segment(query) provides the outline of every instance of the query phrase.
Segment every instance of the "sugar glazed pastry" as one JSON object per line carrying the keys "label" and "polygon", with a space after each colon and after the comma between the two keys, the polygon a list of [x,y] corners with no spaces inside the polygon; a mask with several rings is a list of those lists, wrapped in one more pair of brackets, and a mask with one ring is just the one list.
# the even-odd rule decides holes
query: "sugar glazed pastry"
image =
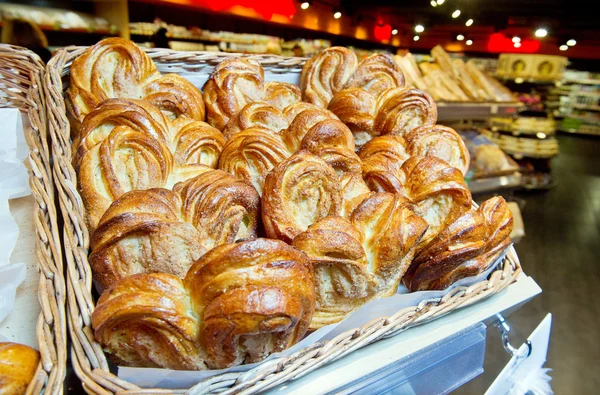
{"label": "sugar glazed pastry", "polygon": [[89,48],[72,62],[70,76],[70,86],[68,92],[67,108],[74,126],[72,132],[75,137],[83,119],[104,101],[111,98],[136,99],[143,99],[155,105],[172,118],[183,116],[196,120],[204,121],[205,111],[202,93],[186,79],[174,74],[161,75],[153,61],[136,45],[131,41],[119,38],[107,38]]}
{"label": "sugar glazed pastry", "polygon": [[[464,177],[471,159],[463,141],[453,129],[436,124],[437,108],[430,95],[404,86],[404,78],[393,58],[378,53],[359,62],[352,51],[338,47],[327,49],[307,62],[302,71],[300,88],[290,84],[265,81],[262,65],[251,58],[229,58],[216,66],[204,87],[203,98],[172,75],[161,76],[150,58],[132,43],[113,38],[88,49],[73,64],[69,94],[72,115],[81,123],[73,135],[73,160],[91,239],[89,260],[97,289],[102,293],[91,318],[95,338],[121,365],[193,370],[224,368],[261,360],[298,342],[309,331],[340,321],[372,299],[393,296],[402,281],[411,291],[447,288],[457,280],[486,270],[508,245],[512,218],[502,198],[491,199],[475,210]],[[207,123],[202,122],[205,102]]]}
{"label": "sugar glazed pastry", "polygon": [[15,395],[25,394],[29,384],[33,379],[40,360],[40,355],[38,351],[26,345],[6,342],[7,343],[0,343],[0,394]]}
{"label": "sugar glazed pastry", "polygon": [[281,241],[257,238],[253,240],[231,244],[225,244],[213,249],[193,264],[183,280],[166,273],[140,274],[123,278],[102,294],[91,317],[97,341],[123,365],[191,370],[216,369],[259,361],[272,353],[281,351],[300,340],[306,333],[315,309],[315,290],[312,270],[305,254]]}

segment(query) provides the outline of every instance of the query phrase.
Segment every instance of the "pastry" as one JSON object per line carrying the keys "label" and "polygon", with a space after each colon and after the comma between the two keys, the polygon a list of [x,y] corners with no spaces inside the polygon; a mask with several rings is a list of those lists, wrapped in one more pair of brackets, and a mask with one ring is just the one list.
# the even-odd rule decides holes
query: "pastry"
{"label": "pastry", "polygon": [[383,54],[373,54],[358,63],[356,55],[351,50],[341,47],[332,47],[323,51],[308,61],[303,68],[301,76],[301,88],[303,95],[303,100],[321,107],[326,108],[339,91],[349,88],[356,88],[365,90],[375,97],[385,90],[404,86],[404,78],[392,56]]}
{"label": "pastry", "polygon": [[478,274],[486,270],[501,254],[510,243],[510,233],[512,229],[513,221],[512,215],[503,197],[494,197],[483,203],[479,208],[471,210],[458,218],[442,231],[416,256],[403,280],[406,286],[412,291],[435,289],[444,289],[460,279]]}
{"label": "pastry", "polygon": [[400,136],[386,135],[374,138],[361,147],[358,153],[362,163],[362,171],[364,179],[371,184],[373,189],[379,191],[390,191],[401,190],[399,175],[402,164],[410,157],[405,148],[406,144],[405,140]]}
{"label": "pastry", "polygon": [[469,152],[462,138],[452,129],[448,127],[440,125],[430,125],[418,127],[406,136],[406,142],[407,150],[411,156],[434,156],[445,161],[453,167],[459,169],[464,176],[469,169],[470,159]]}
{"label": "pastry", "polygon": [[267,237],[279,239],[290,242],[300,233],[304,231],[311,225],[321,219],[333,215],[338,215],[341,209],[341,194],[338,177],[333,169],[320,158],[305,151],[299,151],[288,159],[280,163],[266,176],[262,199],[262,218]]}
{"label": "pastry", "polygon": [[364,173],[365,181],[372,191],[387,191],[399,194],[415,204],[415,212],[428,222],[429,227],[421,242],[419,249],[428,242],[457,218],[471,208],[472,199],[461,172],[444,161],[432,156],[421,157],[416,155],[405,161],[397,171],[395,166],[390,165],[387,171],[378,172],[373,174]]}
{"label": "pastry", "polygon": [[124,365],[190,370],[215,369],[260,361],[272,353],[288,348],[304,336],[314,312],[315,298],[313,274],[305,254],[277,240],[256,239],[234,244],[226,244],[213,249],[191,267],[183,281],[173,275],[162,273],[140,274],[122,279],[102,294],[92,316],[95,339]]}
{"label": "pastry", "polygon": [[204,171],[204,165],[215,166],[216,162],[224,143],[224,139],[221,133],[204,122],[179,119],[172,123],[167,121],[158,109],[146,102],[114,99],[104,103],[85,118],[81,131],[81,139],[75,160],[75,167],[78,171],[78,185],[86,211],[86,221],[91,232],[95,229],[100,218],[112,202],[128,191],[161,187],[170,188],[178,182],[196,176]]}
{"label": "pastry", "polygon": [[276,165],[287,158],[291,155],[280,136],[271,130],[259,127],[252,127],[234,135],[229,139],[224,147],[219,160],[219,169],[226,171],[238,178],[250,182],[261,195],[265,178]]}
{"label": "pastry", "polygon": [[133,42],[120,38],[107,38],[90,47],[81,55],[74,60],[71,66],[67,108],[73,121],[72,136],[77,137],[78,129],[86,115],[107,99],[114,98],[145,99],[155,104],[171,117],[184,116],[201,121],[204,120],[204,103],[201,92],[187,80],[176,75],[161,76],[152,60]]}
{"label": "pastry", "polygon": [[206,104],[207,122],[221,131],[232,118],[248,104],[254,102],[263,101],[272,106],[281,110],[293,103],[300,101],[300,93],[298,88],[289,83],[277,82],[271,82],[265,83],[263,67],[256,61],[248,58],[231,58],[223,61],[215,67],[210,77],[204,86],[204,99]]}
{"label": "pastry", "polygon": [[155,189],[129,192],[113,203],[106,212],[92,236],[89,261],[94,271],[94,279],[103,290],[125,276],[140,273],[166,272],[183,278],[193,261],[203,255],[207,250],[219,245],[257,237],[258,220],[260,211],[260,197],[252,186],[224,172],[206,168],[203,174],[175,185],[172,191],[165,189]]}
{"label": "pastry", "polygon": [[253,102],[243,107],[234,117],[232,117],[223,129],[223,134],[228,140],[235,134],[253,127],[260,127],[268,129],[276,133],[287,127],[289,123],[283,113],[278,109],[264,102]]}
{"label": "pastry", "polygon": [[26,345],[6,342],[7,343],[0,343],[0,394],[15,395],[25,394],[29,384],[33,379],[39,364],[40,359],[40,355],[38,351]]}
{"label": "pastry", "polygon": [[[293,106],[285,112],[286,117],[290,120],[288,127],[280,132],[283,139],[289,151],[292,152],[299,150],[305,137],[313,127],[324,121],[328,121],[329,125],[333,124],[342,132],[349,131],[347,127],[333,116],[331,112],[321,109],[314,108],[313,106],[307,108],[306,106]],[[318,129],[313,133],[318,133]]]}

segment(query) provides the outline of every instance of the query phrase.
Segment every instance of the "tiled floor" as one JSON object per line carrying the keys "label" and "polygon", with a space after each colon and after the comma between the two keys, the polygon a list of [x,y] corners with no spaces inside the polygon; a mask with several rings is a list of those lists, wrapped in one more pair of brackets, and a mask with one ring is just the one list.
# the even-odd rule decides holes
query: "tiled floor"
{"label": "tiled floor", "polygon": [[[527,203],[522,212],[527,236],[516,247],[525,272],[534,278],[543,290],[542,294],[509,317],[509,321],[515,330],[514,343],[519,345],[549,311],[553,314],[553,324],[547,366],[552,369],[552,386],[555,394],[592,394],[600,391],[600,220],[600,138],[559,135],[561,154],[552,161],[553,172],[558,183],[555,188],[545,193],[527,194],[516,194]],[[509,359],[508,355],[502,348],[497,330],[488,327],[485,373],[455,392],[459,394],[481,394],[485,391]]]}

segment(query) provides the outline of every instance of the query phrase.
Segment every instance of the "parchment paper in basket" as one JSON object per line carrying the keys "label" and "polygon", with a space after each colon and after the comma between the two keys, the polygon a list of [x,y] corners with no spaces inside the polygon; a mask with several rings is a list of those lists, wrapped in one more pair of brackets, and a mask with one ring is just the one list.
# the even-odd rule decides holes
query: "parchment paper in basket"
{"label": "parchment paper in basket", "polygon": [[0,147],[0,273],[0,322],[13,310],[17,287],[24,281],[26,268],[25,263],[10,264],[10,257],[17,241],[19,230],[10,212],[9,205],[9,199],[17,197],[29,195],[28,174],[23,162],[27,155],[27,146],[24,138],[22,117],[19,110],[11,108],[0,109],[0,135],[2,143]]}
{"label": "parchment paper in basket", "polygon": [[23,163],[28,154],[28,150],[23,131],[24,119],[25,121],[25,127],[29,127],[27,116],[23,118],[19,110],[12,108],[5,109],[0,109],[0,141],[3,141],[0,145],[0,191],[7,191],[10,198],[15,198],[30,195],[31,193],[28,182],[28,177],[27,170]]}
{"label": "parchment paper in basket", "polygon": [[[506,251],[486,271],[478,275],[460,280],[447,289],[440,291],[421,291],[410,294],[404,286],[400,286],[397,294],[391,297],[373,300],[360,308],[340,323],[327,326],[316,331],[291,348],[270,356],[262,362],[270,361],[275,364],[277,358],[286,357],[301,349],[321,340],[329,340],[346,331],[358,328],[378,317],[386,317],[392,315],[404,307],[413,306],[426,299],[439,298],[443,296],[453,288],[459,286],[469,286],[485,279],[505,257]],[[150,388],[190,388],[202,380],[218,374],[247,371],[258,365],[257,363],[233,367],[228,369],[204,371],[181,371],[164,369],[119,367],[118,372],[119,377],[141,387]]]}

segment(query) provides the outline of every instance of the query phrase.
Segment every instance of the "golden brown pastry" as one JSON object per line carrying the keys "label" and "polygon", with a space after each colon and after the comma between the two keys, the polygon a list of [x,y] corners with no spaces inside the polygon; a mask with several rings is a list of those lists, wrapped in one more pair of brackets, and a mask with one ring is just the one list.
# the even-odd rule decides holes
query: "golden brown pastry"
{"label": "golden brown pastry", "polygon": [[[325,110],[314,108],[309,108],[303,109],[300,106],[294,106],[290,108],[290,110],[284,112],[287,118],[291,119],[289,125],[287,128],[281,131],[281,136],[289,151],[294,152],[300,149],[300,147],[304,138],[311,129],[322,121],[335,121],[339,122],[339,120],[333,118],[330,112]],[[341,129],[348,129],[342,124],[335,124]],[[292,119],[291,116],[292,112],[297,114]],[[295,109],[302,109],[298,113]]]}
{"label": "golden brown pastry", "polygon": [[419,244],[428,228],[427,222],[416,213],[415,207],[399,194],[381,192],[373,194],[364,200],[352,213],[351,222],[362,233],[362,244],[367,256],[368,268],[376,276],[376,297],[382,297],[390,296],[395,293],[404,274],[412,261]]}
{"label": "golden brown pastry", "polygon": [[193,224],[186,222],[182,212],[182,201],[178,194],[166,189],[148,189],[150,190],[128,192],[113,203],[103,216],[96,231],[92,234],[89,261],[93,271],[95,281],[103,290],[125,277],[139,273],[165,272],[183,278],[192,263],[207,251],[207,247],[201,243],[208,238],[204,230],[195,228]]}
{"label": "golden brown pastry", "polygon": [[322,159],[333,168],[338,176],[341,177],[347,173],[361,173],[361,161],[357,154],[352,150],[346,147],[330,146],[324,145],[326,146],[315,145],[310,148],[309,151]]}
{"label": "golden brown pastry", "polygon": [[223,134],[227,140],[235,134],[253,127],[263,127],[277,133],[288,126],[288,121],[282,112],[276,108],[264,102],[253,102],[244,107],[233,117],[229,121],[223,130]]}
{"label": "golden brown pastry", "polygon": [[206,355],[200,343],[200,321],[194,312],[192,303],[181,279],[168,273],[154,273],[150,274],[138,274],[126,277],[117,282],[100,296],[92,315],[92,323],[95,338],[105,350],[111,353],[119,365],[138,367],[148,367],[187,370],[201,370],[206,369],[205,359]]}
{"label": "golden brown pastry", "polygon": [[272,106],[282,111],[287,107],[293,104],[301,101],[301,93],[299,87],[290,83],[272,81],[264,83],[264,93],[263,100]]}
{"label": "golden brown pastry", "polygon": [[248,104],[259,101],[263,101],[281,111],[286,107],[300,100],[300,90],[292,84],[280,82],[264,82],[264,71],[262,67],[257,61],[247,58],[231,58],[223,61],[216,66],[204,87],[204,99],[206,104],[207,122],[221,131],[232,118]]}
{"label": "golden brown pastry", "polygon": [[279,135],[267,129],[259,127],[253,127],[236,134],[228,140],[222,151],[219,161],[219,168],[232,174],[236,177],[250,182],[258,192],[262,195],[264,180],[268,173],[279,163],[291,155]]}
{"label": "golden brown pastry", "polygon": [[374,123],[377,110],[377,100],[375,96],[362,88],[348,88],[337,93],[333,98],[329,104],[328,109],[333,113],[349,127],[353,133],[356,141],[356,145],[361,146],[374,137],[378,135],[374,127]]}
{"label": "golden brown pastry", "polygon": [[320,158],[306,151],[299,151],[288,159],[280,163],[266,176],[262,199],[262,217],[267,237],[279,239],[290,242],[300,233],[304,231],[312,224],[325,217],[339,214],[341,209],[341,194],[339,180],[334,170]]}
{"label": "golden brown pastry", "polygon": [[40,360],[40,355],[38,351],[26,345],[6,342],[7,343],[0,343],[0,394],[5,395],[20,395],[25,393],[29,384],[33,379]]}
{"label": "golden brown pastry", "polygon": [[232,243],[238,240],[256,238],[258,223],[260,215],[260,196],[250,183],[237,179],[228,173],[220,170],[210,170],[192,179],[176,184],[173,190],[181,195],[182,203],[183,219],[205,233],[207,237],[201,243],[209,249],[221,244]]}
{"label": "golden brown pastry", "polygon": [[334,95],[345,87],[348,80],[356,68],[357,64],[357,58],[354,52],[344,47],[330,47],[321,52],[307,61],[302,70],[300,86],[303,100],[321,107],[326,108]]}
{"label": "golden brown pastry", "polygon": [[470,157],[468,150],[462,138],[451,128],[440,125],[418,127],[406,136],[406,140],[407,150],[411,156],[434,156],[445,161],[455,168],[458,168],[464,176],[469,169]]}
{"label": "golden brown pastry", "polygon": [[368,186],[375,191],[387,191],[399,194],[415,204],[415,212],[427,221],[429,227],[421,243],[422,247],[457,218],[471,208],[472,199],[461,172],[444,161],[432,156],[421,157],[415,156],[405,161],[399,169],[391,165],[384,171],[371,173],[363,171],[363,175]]}
{"label": "golden brown pastry", "polygon": [[320,107],[327,107],[336,94],[346,88],[357,88],[365,90],[375,97],[385,90],[404,86],[404,78],[398,66],[392,56],[384,54],[373,54],[357,64],[356,55],[351,50],[341,47],[332,47],[323,51],[309,60],[303,68],[301,76],[301,89],[303,93],[303,99]]}
{"label": "golden brown pastry", "polygon": [[310,325],[310,329],[314,330],[326,325],[341,321],[344,317],[361,306],[374,296],[377,291],[376,277],[369,269],[367,256],[361,243],[362,237],[359,231],[346,219],[335,216],[329,216],[319,220],[294,238],[292,246],[305,252],[309,257],[315,274],[316,308],[315,314]]}
{"label": "golden brown pastry", "polygon": [[342,197],[342,208],[339,214],[345,218],[349,218],[358,205],[372,193],[364,181],[360,172],[345,172],[340,175],[340,185]]}
{"label": "golden brown pastry", "polygon": [[186,276],[184,283],[190,294],[195,312],[203,320],[201,339],[207,353],[210,368],[223,368],[234,365],[260,361],[270,354],[288,348],[304,336],[312,318],[315,307],[315,297],[313,273],[305,254],[279,240],[259,239],[233,244],[225,244],[210,251],[194,264]]}
{"label": "golden brown pastry", "polygon": [[500,255],[510,243],[510,233],[512,229],[513,221],[512,215],[503,197],[495,197],[486,201],[477,209],[473,209],[458,218],[442,231],[416,256],[403,280],[405,284],[411,291],[444,289],[460,279],[478,274],[486,270]]}
{"label": "golden brown pastry", "polygon": [[108,38],[87,49],[84,53],[74,60],[70,72],[70,86],[68,92],[67,108],[74,121],[74,137],[86,115],[107,99],[114,98],[146,99],[153,103],[173,117],[182,115],[199,121],[204,119],[204,103],[201,92],[184,78],[174,75],[161,76],[152,60],[135,44],[131,41],[119,38]]}
{"label": "golden brown pastry", "polygon": [[306,333],[315,309],[315,289],[312,269],[306,254],[278,240],[256,239],[248,241],[218,246],[193,264],[183,282],[175,276],[166,273],[138,274],[122,279],[102,294],[92,315],[92,322],[96,340],[122,364],[130,366],[193,370],[216,369],[260,361],[272,353],[281,351],[299,341]]}
{"label": "golden brown pastry", "polygon": [[[307,110],[316,110],[330,118],[337,119],[337,116],[330,111],[307,102],[300,101],[290,105],[283,110],[283,113],[287,120],[288,124],[292,123],[298,114],[299,114]],[[311,122],[310,117],[306,120],[311,126],[315,123]],[[308,125],[303,128],[308,128]]]}
{"label": "golden brown pastry", "polygon": [[170,149],[173,154],[174,166],[199,165],[203,165],[213,168],[217,167],[220,154],[225,144],[226,139],[221,132],[204,122],[191,120],[187,118],[179,118],[171,123],[171,129],[173,136],[170,145]]}
{"label": "golden brown pastry", "polygon": [[405,150],[406,142],[401,136],[386,135],[374,138],[361,147],[358,154],[362,162],[362,170],[364,179],[371,185],[374,190],[381,191],[396,191],[401,189],[400,179],[401,165],[411,156]]}

